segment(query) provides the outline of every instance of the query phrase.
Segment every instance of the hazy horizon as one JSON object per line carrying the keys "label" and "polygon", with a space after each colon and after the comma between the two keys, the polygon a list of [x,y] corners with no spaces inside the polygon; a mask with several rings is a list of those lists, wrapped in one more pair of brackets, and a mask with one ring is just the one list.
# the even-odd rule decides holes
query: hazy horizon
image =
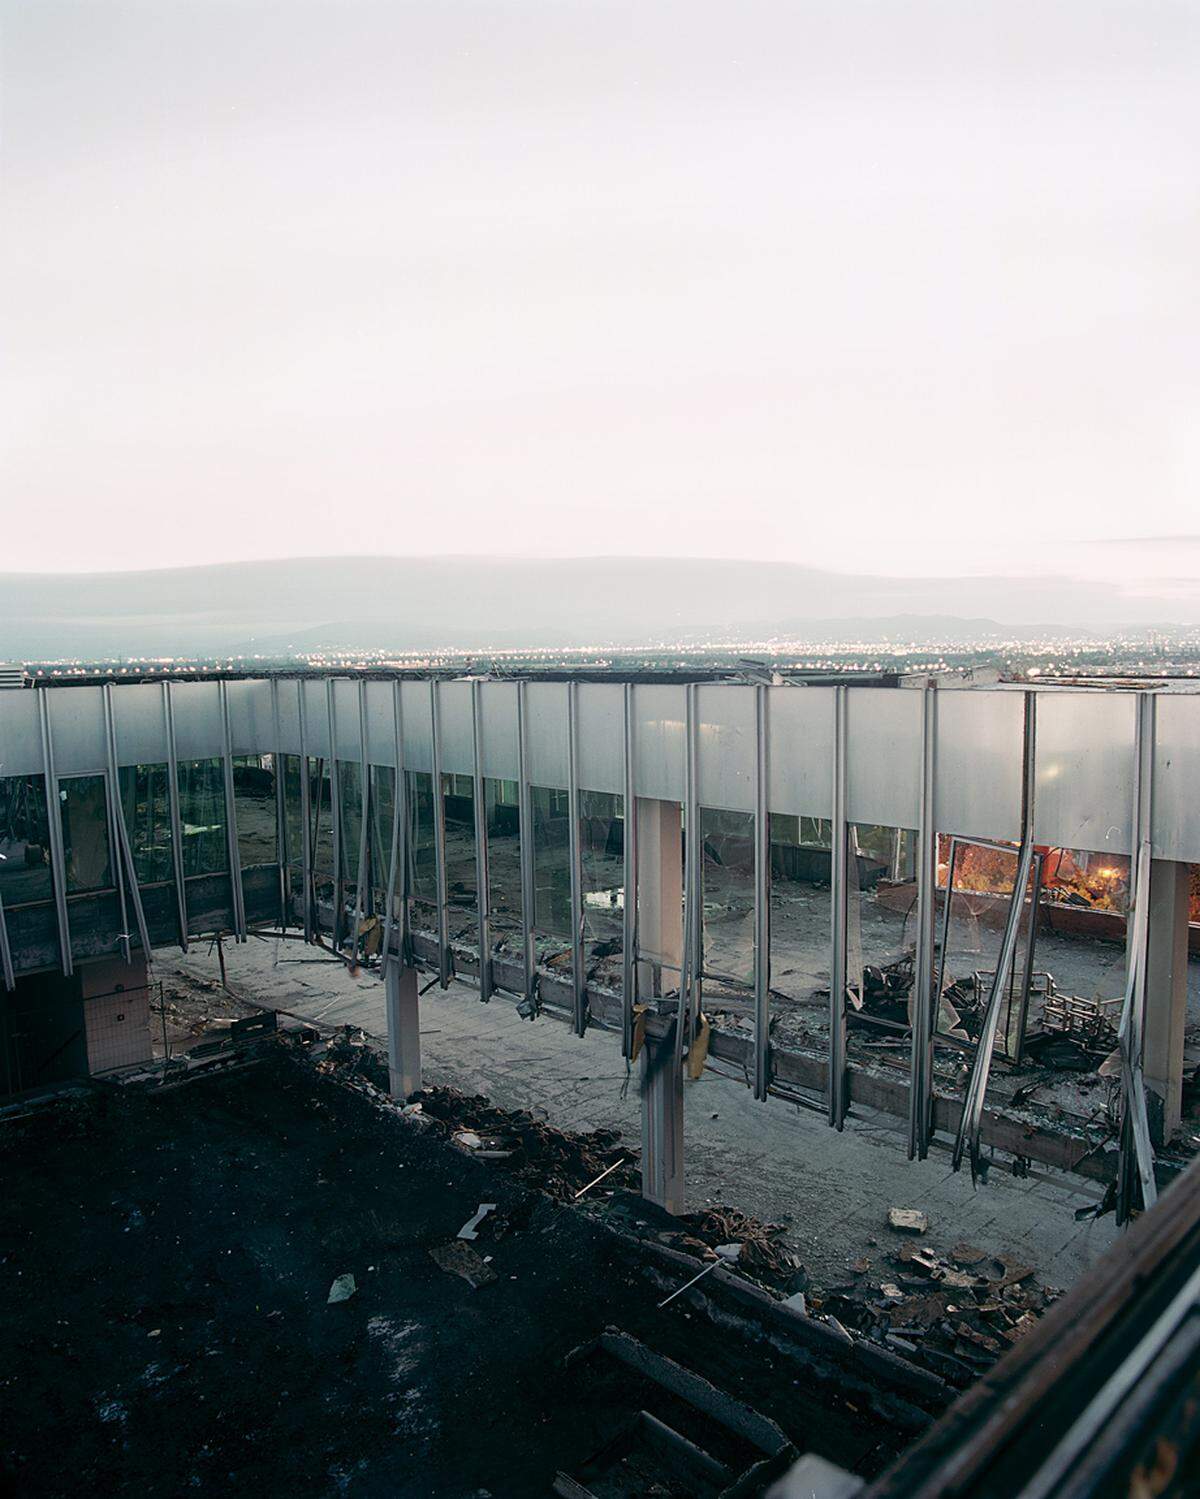
{"label": "hazy horizon", "polygon": [[880,4],[875,0],[566,6],[543,0],[295,0],[289,5],[182,0],[158,8],[125,0],[0,0],[0,311],[0,491],[4,495],[3,570],[81,572],[313,554],[762,557],[881,577],[991,574],[1164,582],[1200,577],[1200,303],[1193,286],[1200,255],[1200,7],[1168,0]]}

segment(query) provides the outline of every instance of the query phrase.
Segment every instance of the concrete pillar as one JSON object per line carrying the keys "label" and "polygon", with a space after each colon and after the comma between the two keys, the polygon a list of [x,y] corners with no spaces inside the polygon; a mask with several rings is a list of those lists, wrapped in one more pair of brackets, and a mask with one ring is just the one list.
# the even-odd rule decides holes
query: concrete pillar
{"label": "concrete pillar", "polygon": [[1190,865],[1157,859],[1151,865],[1148,923],[1143,1066],[1152,1137],[1158,1145],[1168,1142],[1179,1127],[1181,1115],[1187,994],[1189,879]]}
{"label": "concrete pillar", "polygon": [[[645,998],[659,997],[666,990],[677,989],[683,950],[682,885],[682,808],[677,802],[637,798],[637,890],[640,963],[638,977],[639,993]],[[661,972],[662,963],[675,970],[664,983]]]}
{"label": "concrete pillar", "polygon": [[422,1087],[417,973],[415,969],[390,958],[385,963],[385,985],[390,1094],[394,1099],[405,1100]]}
{"label": "concrete pillar", "polygon": [[683,1153],[683,1075],[675,1054],[673,1021],[665,1036],[647,1037],[642,1050],[641,1098],[642,1102],[642,1193],[649,1200],[675,1215],[685,1211]]}

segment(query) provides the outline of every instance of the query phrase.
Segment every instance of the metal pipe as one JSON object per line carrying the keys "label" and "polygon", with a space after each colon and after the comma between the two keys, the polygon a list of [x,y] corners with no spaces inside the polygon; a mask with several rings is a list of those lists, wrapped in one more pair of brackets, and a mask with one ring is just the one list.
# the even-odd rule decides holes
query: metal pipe
{"label": "metal pipe", "polygon": [[227,842],[230,865],[230,879],[236,941],[246,941],[246,930],[241,878],[240,855],[238,841],[230,723],[226,685],[223,680],[218,682],[218,689],[222,732],[224,784],[226,807]]}
{"label": "metal pipe", "polygon": [[366,682],[360,678],[357,684],[358,692],[360,746],[360,828],[355,904],[350,950],[351,962],[357,961],[359,937],[367,899],[369,818],[370,814],[370,775],[366,707]]}
{"label": "metal pipe", "polygon": [[632,1055],[634,1018],[633,1007],[637,1000],[637,958],[638,936],[637,913],[637,805],[635,784],[634,701],[634,685],[626,682],[623,689],[624,771],[623,877],[624,889],[623,928],[622,1037],[622,1054],[627,1060]]}
{"label": "metal pipe", "polygon": [[917,876],[918,886],[917,933],[910,1075],[908,1158],[926,1159],[932,1122],[934,929],[936,913],[937,843],[936,804],[937,690],[927,687],[923,689],[921,754],[922,768],[919,813]]}
{"label": "metal pipe", "polygon": [[567,683],[568,790],[569,800],[568,831],[569,835],[572,981],[573,999],[573,1029],[580,1037],[586,1032],[588,1021],[586,991],[585,953],[583,940],[582,857],[579,800],[580,796],[578,765],[578,683]]}
{"label": "metal pipe", "polygon": [[54,763],[53,738],[48,709],[47,689],[38,689],[39,712],[47,809],[47,821],[50,844],[52,883],[57,913],[61,972],[68,977],[73,971],[69,920],[66,896],[66,867],[61,821],[61,801]]}
{"label": "metal pipe", "polygon": [[697,781],[696,732],[696,685],[689,683],[685,688],[685,812],[684,897],[683,945],[677,1024],[674,1031],[675,1065],[681,1066],[685,1046],[691,1039],[698,1009],[697,955],[703,950],[702,929],[697,942],[697,927],[702,927],[702,876],[699,872],[701,839]]}
{"label": "metal pipe", "polygon": [[313,942],[315,925],[314,919],[315,887],[312,859],[311,792],[308,746],[306,693],[304,681],[297,678],[300,761],[301,838],[304,936],[307,943]]}
{"label": "metal pipe", "polygon": [[326,680],[326,702],[329,739],[330,798],[333,866],[333,923],[331,938],[334,947],[340,950],[344,923],[342,852],[341,795],[338,752],[335,683],[333,677]]}
{"label": "metal pipe", "polygon": [[828,1122],[834,1128],[842,1130],[847,1107],[846,1066],[847,1049],[845,1004],[847,987],[848,853],[848,829],[846,809],[847,727],[847,687],[839,686],[834,689],[834,734],[832,778],[831,859],[831,957],[830,1022],[828,1056]]}
{"label": "metal pipe", "polygon": [[490,926],[490,893],[488,875],[488,834],[485,786],[483,772],[482,705],[482,683],[474,680],[471,685],[473,757],[473,798],[479,958],[479,995],[482,1002],[489,1001],[493,992]]}
{"label": "metal pipe", "polygon": [[171,828],[172,862],[174,871],[180,946],[183,953],[188,951],[189,927],[183,843],[183,827],[179,788],[179,776],[171,682],[165,681],[161,684],[168,763],[168,797]]}
{"label": "metal pipe", "polygon": [[437,913],[438,973],[440,988],[448,988],[451,976],[451,956],[449,936],[448,891],[446,860],[445,806],[442,784],[442,754],[439,686],[435,678],[429,682],[430,692],[432,766]]}
{"label": "metal pipe", "polygon": [[754,687],[756,753],[755,776],[754,935],[755,1026],[754,1037],[755,1066],[754,1093],[756,1099],[765,1101],[768,1095],[771,1065],[770,1020],[770,891],[771,887],[769,801],[769,689],[761,684]]}

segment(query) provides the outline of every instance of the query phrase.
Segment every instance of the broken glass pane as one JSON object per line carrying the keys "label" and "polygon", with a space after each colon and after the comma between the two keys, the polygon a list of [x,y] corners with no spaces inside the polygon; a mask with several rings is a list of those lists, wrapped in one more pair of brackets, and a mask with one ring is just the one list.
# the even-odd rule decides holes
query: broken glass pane
{"label": "broken glass pane", "polygon": [[174,877],[168,767],[165,763],[120,767],[118,777],[125,820],[136,874],[140,885],[170,882]]}
{"label": "broken glass pane", "polygon": [[65,861],[68,894],[112,888],[113,880],[109,842],[109,829],[105,780],[103,776],[63,777],[59,783]]}
{"label": "broken glass pane", "polygon": [[0,776],[0,895],[6,909],[25,903],[49,901],[53,896],[44,776]]}

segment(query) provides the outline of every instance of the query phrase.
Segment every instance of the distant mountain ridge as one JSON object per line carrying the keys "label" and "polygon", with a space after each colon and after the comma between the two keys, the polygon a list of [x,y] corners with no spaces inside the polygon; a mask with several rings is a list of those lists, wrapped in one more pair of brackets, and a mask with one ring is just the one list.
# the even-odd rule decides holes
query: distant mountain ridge
{"label": "distant mountain ridge", "polygon": [[1091,634],[1108,637],[1117,627],[1200,626],[1200,580],[1173,581],[1169,591],[1115,591],[1070,578],[913,579],[842,574],[787,563],[688,559],[579,558],[548,560],[438,556],[403,558],[347,557],[233,563],[145,572],[84,574],[0,574],[0,659],[267,653],[345,648],[405,651],[445,648],[557,647],[760,639],[961,641]]}

